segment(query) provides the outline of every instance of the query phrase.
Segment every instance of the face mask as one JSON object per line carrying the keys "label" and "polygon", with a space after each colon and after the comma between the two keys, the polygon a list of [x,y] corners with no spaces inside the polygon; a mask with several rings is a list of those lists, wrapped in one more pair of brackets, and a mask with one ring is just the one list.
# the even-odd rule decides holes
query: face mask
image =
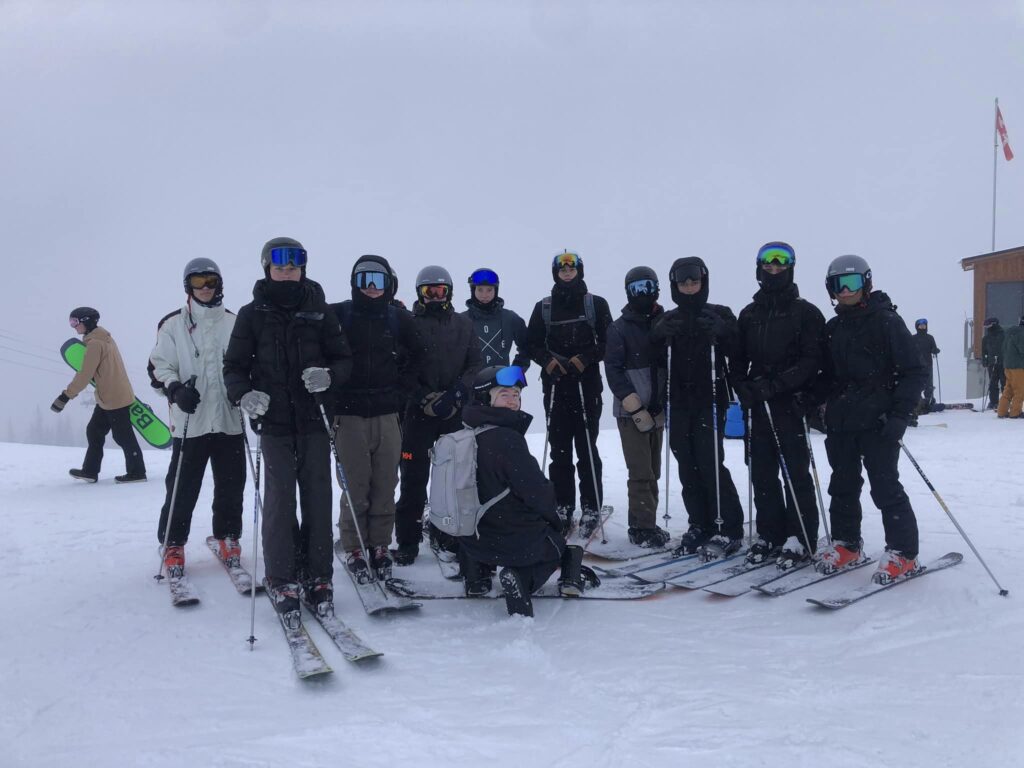
{"label": "face mask", "polygon": [[304,284],[300,281],[276,281],[267,279],[265,291],[267,296],[273,303],[285,308],[290,308],[298,306],[301,302],[304,294]]}

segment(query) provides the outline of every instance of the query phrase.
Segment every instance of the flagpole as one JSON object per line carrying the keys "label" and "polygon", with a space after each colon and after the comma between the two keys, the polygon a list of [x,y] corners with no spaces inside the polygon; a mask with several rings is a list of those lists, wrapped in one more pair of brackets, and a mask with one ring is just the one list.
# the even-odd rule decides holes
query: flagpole
{"label": "flagpole", "polygon": [[993,188],[992,221],[991,252],[995,252],[996,224],[996,206],[997,184],[997,171],[998,163],[997,154],[999,141],[998,130],[998,97],[995,100],[995,111],[993,117],[994,136],[993,157]]}

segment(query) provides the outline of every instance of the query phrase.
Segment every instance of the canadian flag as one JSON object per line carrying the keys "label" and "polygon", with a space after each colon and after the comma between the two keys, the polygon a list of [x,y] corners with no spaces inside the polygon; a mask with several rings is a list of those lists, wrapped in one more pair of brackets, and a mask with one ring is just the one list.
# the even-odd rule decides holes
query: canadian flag
{"label": "canadian flag", "polygon": [[996,129],[1000,138],[1006,161],[1012,160],[1014,156],[1009,144],[1008,139],[1007,130],[998,105],[996,108]]}

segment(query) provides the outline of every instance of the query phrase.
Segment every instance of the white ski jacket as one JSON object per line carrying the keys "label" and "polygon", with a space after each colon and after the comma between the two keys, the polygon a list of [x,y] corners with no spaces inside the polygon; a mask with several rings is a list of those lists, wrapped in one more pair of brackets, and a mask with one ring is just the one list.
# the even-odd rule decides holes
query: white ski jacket
{"label": "white ski jacket", "polygon": [[[189,300],[185,306],[164,318],[159,325],[157,341],[150,358],[153,376],[165,386],[177,380],[185,384],[192,375],[198,376],[195,384],[201,399],[196,412],[189,417],[188,438],[197,437],[210,433],[241,434],[240,410],[229,403],[223,379],[223,360],[235,322],[235,315],[222,306],[208,307]],[[170,406],[172,421],[172,434],[180,438],[183,432],[186,415],[177,405]]]}

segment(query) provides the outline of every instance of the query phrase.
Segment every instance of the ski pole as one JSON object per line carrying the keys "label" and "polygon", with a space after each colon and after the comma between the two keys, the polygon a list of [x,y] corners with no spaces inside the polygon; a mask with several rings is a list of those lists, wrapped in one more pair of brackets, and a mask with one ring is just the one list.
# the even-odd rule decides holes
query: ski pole
{"label": "ski pole", "polygon": [[807,551],[809,557],[813,551],[799,505],[795,491],[783,452],[778,434],[774,424],[771,406],[767,401],[764,401],[764,407],[767,414],[770,427],[777,449],[780,464],[800,525]]}
{"label": "ski pole", "polygon": [[548,410],[546,419],[545,438],[542,459],[542,470],[545,476],[549,476],[550,472],[547,463],[550,430],[550,426],[554,405],[556,382],[552,381],[548,406]]}
{"label": "ski pole", "polygon": [[240,411],[239,413],[248,464],[253,476],[254,488],[253,527],[252,577],[250,623],[250,635],[247,641],[251,651],[257,639],[254,633],[255,622],[256,582],[258,555],[259,524],[262,505],[260,490],[261,446],[262,429],[253,428],[257,435],[256,448],[256,458],[254,464],[246,429],[244,414]]}
{"label": "ski pole", "polygon": [[[365,543],[350,494],[346,476],[340,458],[337,446],[323,402],[318,392],[315,399],[320,411],[335,461],[336,476],[350,512],[361,548],[369,559],[370,553]],[[372,568],[367,568],[370,583],[376,585],[384,596],[388,598],[388,594],[375,575]]]}
{"label": "ski pole", "polygon": [[941,381],[941,367],[940,367],[937,354],[933,354],[933,358],[935,367],[937,384],[939,397],[939,402],[942,403],[943,402]]}
{"label": "ski pole", "polygon": [[928,478],[903,441],[899,440],[900,446],[933,494],[941,507],[953,523],[998,588],[1000,596],[1008,596],[1008,590],[1002,587],[968,536]]}
{"label": "ski pole", "polygon": [[828,524],[828,513],[824,503],[815,459],[806,416],[802,416],[805,436],[807,444],[814,483],[822,521],[828,545],[831,546],[832,542]]}
{"label": "ski pole", "polygon": [[752,461],[752,414],[748,408],[745,415],[745,445],[747,452],[748,482],[748,538],[752,543],[753,539],[753,519],[754,515],[753,500]]}
{"label": "ski pole", "polygon": [[[174,512],[184,454],[185,442],[187,436],[190,414],[185,414],[181,444],[178,453],[177,461],[166,525],[160,551],[160,563],[158,572],[154,577],[158,582],[163,579],[164,557],[167,547],[167,542]],[[198,376],[193,375],[185,386],[193,386]]]}
{"label": "ski pole", "polygon": [[720,536],[722,533],[722,526],[724,522],[721,515],[719,452],[717,413],[717,387],[716,364],[716,346],[713,342],[710,347],[712,398],[711,408],[712,412],[713,442],[713,448],[715,468],[715,484],[716,516],[715,521]]}
{"label": "ski pole", "polygon": [[605,533],[603,525],[603,505],[601,495],[598,486],[597,476],[589,427],[589,418],[586,407],[582,385],[582,381],[578,381],[578,389],[580,397],[580,403],[583,416],[589,460],[594,488],[595,500],[598,506],[598,521],[601,533],[602,544],[608,543]]}
{"label": "ski pole", "polygon": [[982,405],[981,412],[984,413],[987,408],[987,403],[989,399],[990,375],[988,367],[983,367],[983,376],[982,383],[983,383],[981,399],[982,399]]}
{"label": "ski pole", "polygon": [[671,409],[670,399],[671,389],[671,342],[667,347],[666,385],[666,391],[664,407],[665,417],[665,426],[663,436],[665,447],[665,509],[663,517],[666,531],[668,531],[671,517],[669,512],[670,492],[670,457]]}

